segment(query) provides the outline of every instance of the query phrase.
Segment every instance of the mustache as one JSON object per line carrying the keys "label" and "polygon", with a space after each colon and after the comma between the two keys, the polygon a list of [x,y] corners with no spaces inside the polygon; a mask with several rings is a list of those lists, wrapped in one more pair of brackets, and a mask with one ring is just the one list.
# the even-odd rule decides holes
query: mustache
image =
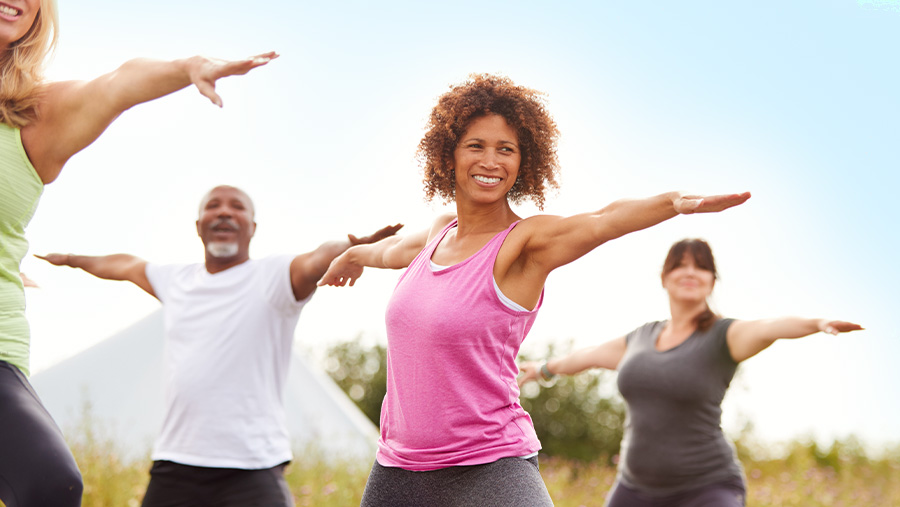
{"label": "mustache", "polygon": [[226,226],[236,231],[240,230],[240,226],[233,220],[229,218],[221,218],[214,221],[210,226],[211,229],[215,229],[224,226]]}

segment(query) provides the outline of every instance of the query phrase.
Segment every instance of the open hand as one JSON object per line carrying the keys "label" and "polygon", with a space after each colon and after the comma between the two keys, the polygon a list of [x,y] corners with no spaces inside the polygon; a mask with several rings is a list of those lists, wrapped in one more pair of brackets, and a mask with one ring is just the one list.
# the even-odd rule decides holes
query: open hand
{"label": "open hand", "polygon": [[357,237],[351,234],[348,234],[348,238],[351,244],[352,245],[356,245],[374,243],[391,236],[395,235],[403,226],[403,224],[397,224],[395,225],[387,226],[377,231],[372,235],[361,237]]}
{"label": "open hand", "polygon": [[540,362],[528,361],[519,364],[519,374],[517,377],[517,383],[519,387],[530,381],[535,381],[541,379],[540,368]]}
{"label": "open hand", "polygon": [[50,253],[43,256],[35,254],[34,257],[44,260],[54,265],[59,266],[68,266],[69,254]]}
{"label": "open hand", "polygon": [[330,264],[328,269],[317,283],[317,287],[326,285],[335,286],[344,286],[346,285],[353,286],[355,282],[362,274],[363,270],[363,266],[352,261],[350,254],[351,250],[348,250],[333,260]]}
{"label": "open hand", "polygon": [[863,327],[857,324],[844,321],[830,321],[826,319],[822,319],[819,323],[819,330],[826,333],[834,335],[841,333],[864,329]]}
{"label": "open hand", "polygon": [[24,273],[20,272],[19,275],[24,287],[35,288],[39,288],[39,286],[36,282],[31,279]]}
{"label": "open hand", "polygon": [[732,207],[742,204],[748,200],[752,195],[748,192],[737,194],[726,194],[710,196],[683,195],[676,199],[674,203],[675,210],[680,214],[719,212]]}
{"label": "open hand", "polygon": [[229,76],[246,74],[252,69],[266,64],[280,55],[274,52],[268,52],[241,60],[231,61],[202,57],[195,57],[190,60],[188,71],[191,81],[203,95],[210,99],[216,105],[222,108],[223,104],[221,98],[215,91],[215,84],[218,79]]}

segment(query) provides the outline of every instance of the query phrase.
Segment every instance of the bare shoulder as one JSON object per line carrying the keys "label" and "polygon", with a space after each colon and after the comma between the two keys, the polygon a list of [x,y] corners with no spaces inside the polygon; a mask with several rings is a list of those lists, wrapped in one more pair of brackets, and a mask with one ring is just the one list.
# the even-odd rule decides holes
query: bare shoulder
{"label": "bare shoulder", "polygon": [[450,223],[457,218],[456,213],[448,213],[438,216],[429,230],[428,235],[427,241],[431,241],[435,237]]}

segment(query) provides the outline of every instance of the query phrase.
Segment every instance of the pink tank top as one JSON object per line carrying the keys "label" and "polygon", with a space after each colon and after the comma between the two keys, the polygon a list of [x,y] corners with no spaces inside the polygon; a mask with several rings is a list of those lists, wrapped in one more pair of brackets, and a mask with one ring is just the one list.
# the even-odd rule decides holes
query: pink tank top
{"label": "pink tank top", "polygon": [[416,471],[432,470],[446,467],[489,463],[502,458],[529,455],[541,449],[531,419],[520,405],[515,359],[521,344],[533,324],[543,296],[533,311],[514,311],[500,301],[494,288],[493,269],[498,252],[506,237],[518,222],[498,234],[469,259],[434,273],[429,265],[432,254],[449,229],[456,226],[455,220],[418,254],[401,277],[388,305],[386,319],[388,341],[387,374],[387,391],[381,410],[381,433],[376,460],[382,465]]}

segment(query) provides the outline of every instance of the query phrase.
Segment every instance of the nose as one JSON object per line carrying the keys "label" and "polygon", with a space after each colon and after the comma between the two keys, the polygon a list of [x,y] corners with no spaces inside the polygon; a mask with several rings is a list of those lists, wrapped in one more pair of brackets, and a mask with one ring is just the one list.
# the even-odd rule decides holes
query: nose
{"label": "nose", "polygon": [[494,169],[499,167],[499,160],[497,152],[493,147],[488,149],[484,150],[484,154],[481,161],[481,165],[487,169]]}

